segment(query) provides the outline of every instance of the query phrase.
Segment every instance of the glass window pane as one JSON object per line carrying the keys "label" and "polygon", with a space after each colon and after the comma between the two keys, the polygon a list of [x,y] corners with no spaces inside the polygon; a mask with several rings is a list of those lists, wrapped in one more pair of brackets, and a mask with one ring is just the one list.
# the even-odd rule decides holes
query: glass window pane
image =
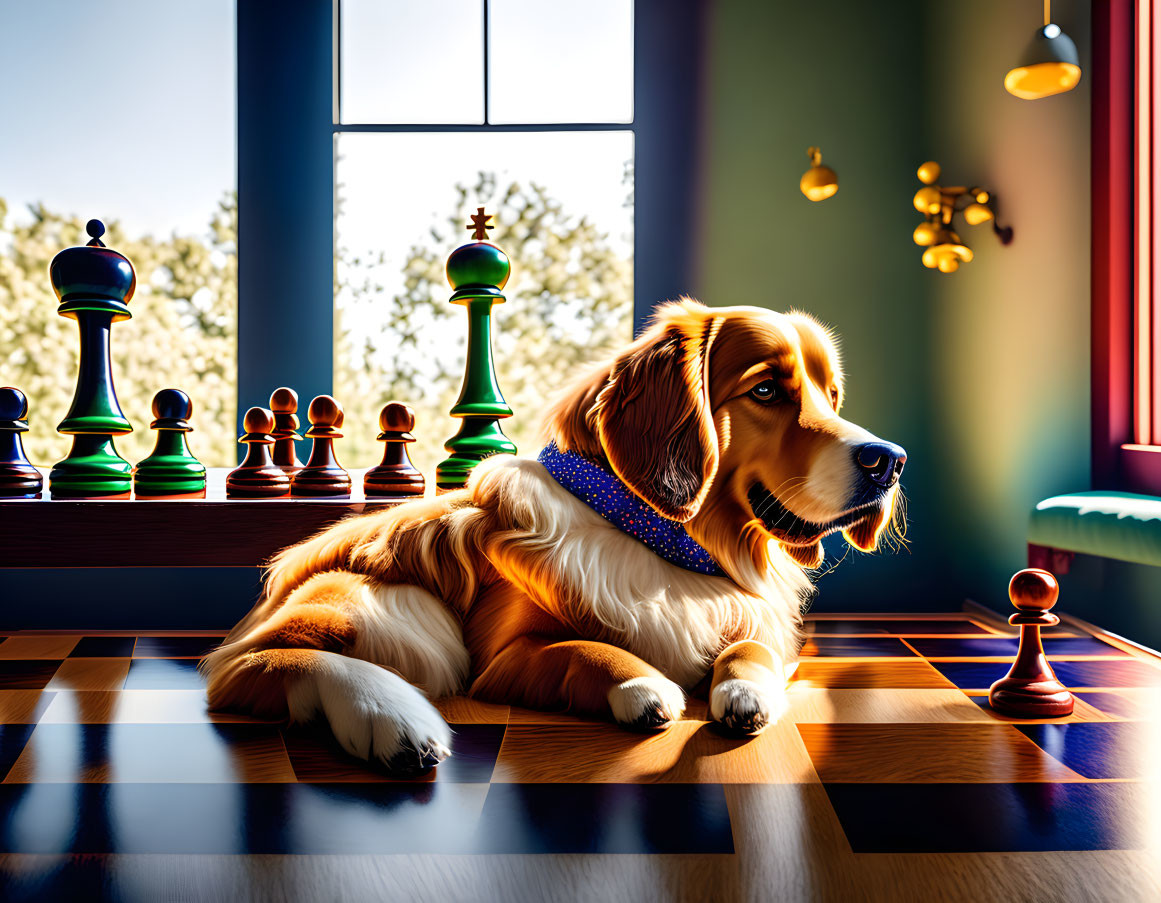
{"label": "glass window pane", "polygon": [[84,223],[91,217],[105,221],[105,243],[130,257],[137,271],[137,290],[129,306],[134,316],[113,328],[114,379],[121,406],[136,431],[115,441],[120,454],[133,463],[148,455],[153,443],[151,402],[155,391],[171,385],[185,390],[194,401],[192,451],[209,466],[232,466],[236,462],[235,21],[233,0],[203,0],[197,3],[158,3],[153,0],[106,0],[100,3],[42,0],[35,3],[0,3],[0,26],[7,72],[25,74],[18,87],[0,93],[0,115],[5,137],[0,143],[0,298],[0,385],[16,385],[29,396],[31,430],[24,438],[33,463],[49,466],[65,456],[71,441],[54,430],[69,408],[77,376],[77,323],[56,315],[57,301],[47,275],[48,262],[60,248],[85,242]]}
{"label": "glass window pane", "polygon": [[633,29],[632,0],[588,0],[582,3],[546,3],[541,0],[490,0],[489,119],[492,123],[595,122],[631,122],[633,118]]}
{"label": "glass window pane", "polygon": [[342,123],[483,123],[483,2],[479,0],[341,0],[340,113]]}
{"label": "glass window pane", "polygon": [[632,132],[457,134],[341,134],[338,139],[338,180],[335,393],[346,409],[343,460],[353,466],[368,466],[382,456],[376,437],[378,409],[392,398],[412,404],[417,416],[412,458],[431,484],[436,463],[446,456],[441,445],[458,427],[447,414],[458,394],[463,376],[466,318],[463,307],[447,303],[451,292],[443,270],[450,250],[469,240],[468,215],[481,205],[498,214],[491,237],[511,258],[514,270],[505,290],[507,302],[496,307],[495,360],[501,388],[516,414],[502,425],[524,454],[537,450],[538,413],[551,392],[575,374],[578,367],[629,340],[632,334]]}

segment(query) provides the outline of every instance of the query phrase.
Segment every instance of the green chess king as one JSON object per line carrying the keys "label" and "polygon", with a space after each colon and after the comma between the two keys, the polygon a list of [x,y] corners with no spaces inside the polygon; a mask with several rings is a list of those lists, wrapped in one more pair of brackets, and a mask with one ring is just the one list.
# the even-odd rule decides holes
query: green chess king
{"label": "green chess king", "polygon": [[136,286],[135,272],[129,260],[100,241],[105,229],[99,220],[90,220],[85,227],[92,239],[84,246],[65,248],[50,263],[49,276],[59,300],[58,315],[77,320],[80,338],[79,372],[71,409],[57,428],[60,433],[74,436],[70,452],[49,474],[49,487],[53,498],[128,498],[132,486],[131,465],[116,452],[112,437],[132,433],[132,427],[121,411],[114,389],[110,353],[111,324],[132,318],[128,305]]}
{"label": "green chess king", "polygon": [[449,414],[462,420],[460,429],[444,446],[450,456],[436,467],[436,486],[439,493],[463,487],[474,467],[485,458],[498,453],[516,454],[516,446],[501,430],[499,420],[509,417],[514,413],[503,397],[496,378],[491,343],[491,314],[493,305],[506,301],[502,291],[510,273],[510,262],[503,250],[486,240],[490,216],[480,207],[467,228],[472,231],[474,240],[454,250],[448,258],[445,272],[454,291],[449,302],[464,305],[468,313],[467,355],[464,382],[457,402]]}

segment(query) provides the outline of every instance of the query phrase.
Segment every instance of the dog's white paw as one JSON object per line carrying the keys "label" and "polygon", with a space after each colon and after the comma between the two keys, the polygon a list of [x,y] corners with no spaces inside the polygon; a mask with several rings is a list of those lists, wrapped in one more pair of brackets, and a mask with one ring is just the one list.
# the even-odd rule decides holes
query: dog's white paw
{"label": "dog's white paw", "polygon": [[298,679],[288,695],[291,717],[296,721],[307,720],[318,712],[325,717],[337,741],[348,753],[359,758],[378,761],[394,772],[416,772],[430,769],[450,755],[451,731],[442,717],[421,692],[397,675],[369,662],[328,653],[319,653],[327,658],[326,668]]}
{"label": "dog's white paw", "polygon": [[731,732],[743,734],[755,734],[779,718],[786,708],[786,693],[780,688],[767,686],[743,679],[728,679],[713,688],[710,699],[710,714],[713,719]]}
{"label": "dog's white paw", "polygon": [[619,723],[636,729],[651,730],[659,729],[680,718],[685,708],[685,696],[682,687],[662,676],[646,676],[631,679],[615,686],[608,692],[608,700],[615,720]]}

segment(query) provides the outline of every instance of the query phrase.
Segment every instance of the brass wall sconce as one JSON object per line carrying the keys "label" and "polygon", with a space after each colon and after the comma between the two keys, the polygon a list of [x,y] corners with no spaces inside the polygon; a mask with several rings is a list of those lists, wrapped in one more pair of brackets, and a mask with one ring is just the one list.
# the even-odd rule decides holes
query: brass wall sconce
{"label": "brass wall sconce", "polygon": [[1012,240],[1013,230],[1009,227],[1000,227],[996,222],[993,208],[994,198],[990,192],[979,187],[945,186],[937,184],[942,170],[937,162],[930,161],[920,165],[917,175],[924,186],[915,195],[913,201],[915,207],[926,218],[912,233],[916,244],[925,248],[922,258],[923,266],[945,273],[955,272],[961,264],[971,262],[974,256],[972,251],[953,229],[955,213],[960,213],[969,225],[977,225],[991,221],[995,233],[1006,246]]}
{"label": "brass wall sconce", "polygon": [[1038,99],[1069,91],[1076,87],[1082,75],[1077,49],[1073,41],[1051,19],[1050,0],[1044,0],[1044,26],[1036,32],[1020,60],[1019,64],[1008,72],[1004,82],[1006,90],[1013,95],[1022,99]]}
{"label": "brass wall sconce", "polygon": [[811,166],[802,177],[800,181],[800,189],[805,196],[812,201],[820,201],[830,197],[838,191],[838,178],[834,170],[821,164],[821,150],[817,147],[811,147],[806,151],[811,162]]}

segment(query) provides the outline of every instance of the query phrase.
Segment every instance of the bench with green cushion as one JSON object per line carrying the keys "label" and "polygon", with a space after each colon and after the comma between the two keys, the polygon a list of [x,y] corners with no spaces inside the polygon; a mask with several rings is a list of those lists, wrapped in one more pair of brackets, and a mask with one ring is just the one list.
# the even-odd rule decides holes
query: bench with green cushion
{"label": "bench with green cushion", "polygon": [[1086,554],[1144,564],[1161,566],[1161,498],[1116,491],[1087,491],[1051,497],[1037,504],[1030,517],[1028,537],[1029,564],[1062,573],[1067,572],[1073,554]]}

